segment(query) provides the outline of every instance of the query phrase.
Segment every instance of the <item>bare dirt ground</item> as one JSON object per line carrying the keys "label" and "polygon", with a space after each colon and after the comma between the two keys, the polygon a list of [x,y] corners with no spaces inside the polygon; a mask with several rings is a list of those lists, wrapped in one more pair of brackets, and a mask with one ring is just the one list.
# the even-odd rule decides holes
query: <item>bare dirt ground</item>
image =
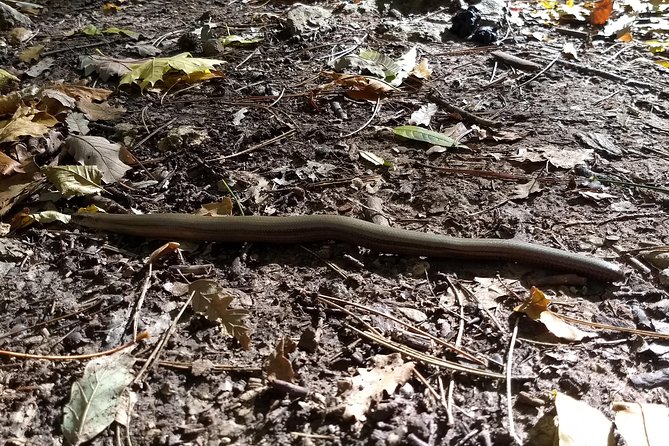
{"label": "bare dirt ground", "polygon": [[[334,13],[325,25],[295,38],[285,23],[289,2],[191,1],[182,2],[128,1],[117,14],[102,14],[100,2],[54,2],[32,21],[40,31],[28,45],[3,47],[2,65],[19,73],[31,67],[16,57],[25,46],[41,42],[55,60],[48,71],[21,83],[41,86],[55,79],[113,89],[110,104],[127,108],[121,122],[135,127],[134,153],[142,164],[127,172],[123,181],[105,186],[103,207],[112,212],[189,212],[233,194],[249,215],[339,214],[363,219],[371,196],[381,200],[381,212],[396,227],[463,237],[515,238],[604,258],[621,266],[628,276],[615,284],[554,276],[560,272],[523,264],[427,259],[382,255],[339,242],[279,247],[259,244],[183,243],[182,257],[172,255],[154,265],[150,277],[144,259],[163,242],[59,225],[34,225],[0,240],[0,341],[3,350],[49,355],[73,355],[108,350],[132,339],[134,320],[152,335],[132,350],[137,374],[172,323],[175,329],[154,364],[129,389],[136,398],[129,423],[112,423],[90,445],[251,445],[413,445],[514,444],[514,435],[526,444],[544,444],[531,435],[541,416],[552,414],[551,391],[556,390],[588,403],[613,419],[612,401],[669,404],[666,380],[669,358],[666,341],[585,327],[598,335],[571,343],[552,336],[543,325],[513,311],[537,284],[556,301],[555,312],[595,322],[669,333],[667,294],[655,267],[637,265],[638,248],[668,244],[669,120],[667,69],[653,63],[646,46],[587,36],[588,26],[567,23],[566,28],[587,31],[573,36],[535,19],[513,26],[501,46],[482,47],[445,33],[441,39],[398,31],[395,23],[449,27],[451,9],[431,6],[413,13],[351,2],[319,2]],[[204,58],[198,39],[178,38],[196,29],[207,11],[216,36],[259,32],[264,40],[254,45],[217,48],[210,56],[223,60],[224,77],[166,93],[118,85],[117,77],[104,81],[78,70],[79,56],[99,52],[114,57],[140,57],[127,46],[136,42],[123,36],[62,35],[88,24],[134,29],[149,43],[163,36],[163,57],[187,51]],[[63,444],[62,422],[73,384],[82,376],[86,361],[8,358],[0,362],[0,437],[6,445]],[[462,349],[486,357],[486,370],[505,374],[515,325],[518,330],[511,361],[511,408],[516,432],[510,432],[507,380],[456,372],[404,355],[417,371],[371,400],[359,418],[346,415],[353,404],[342,389],[394,350],[356,332],[371,327],[397,343],[459,363],[467,363],[424,336],[411,335],[404,326],[350,305],[347,313],[318,299],[322,294],[395,316],[443,340],[455,342],[459,332]],[[405,86],[377,103],[348,99],[339,87],[320,95],[315,88],[329,81],[318,76],[335,53],[361,45],[397,59],[415,45],[434,72],[419,88]],[[206,277],[240,294],[230,306],[248,311],[249,349],[189,307],[176,319],[188,297],[185,284]],[[408,124],[412,113],[432,101],[434,91],[447,103],[500,124],[491,127],[440,106],[430,125],[438,131],[462,122],[470,132],[462,141],[468,147],[427,154],[430,144],[392,138],[391,128]],[[6,221],[23,207],[73,212],[88,201],[82,198],[52,200],[46,184],[3,216]],[[499,61],[490,53],[500,49],[549,69],[527,73]],[[291,381],[267,379],[277,371],[272,358],[283,339]],[[172,151],[158,146],[170,130],[183,126],[194,128]],[[89,133],[122,142],[124,137],[114,123],[95,122]],[[602,135],[621,150],[616,155],[586,142],[594,134]],[[561,51],[566,42],[578,48],[578,60],[569,60]],[[388,165],[374,165],[361,152],[380,156]],[[38,165],[54,162],[54,153],[38,155]]]}

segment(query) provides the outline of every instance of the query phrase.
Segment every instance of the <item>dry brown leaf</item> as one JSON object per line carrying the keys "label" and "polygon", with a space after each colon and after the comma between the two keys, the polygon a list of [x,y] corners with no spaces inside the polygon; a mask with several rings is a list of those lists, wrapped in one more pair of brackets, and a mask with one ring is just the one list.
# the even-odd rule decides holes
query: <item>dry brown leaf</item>
{"label": "dry brown leaf", "polygon": [[195,212],[196,215],[211,216],[228,216],[232,215],[233,203],[229,197],[225,197],[219,202],[203,204],[202,207]]}
{"label": "dry brown leaf", "polygon": [[105,102],[101,103],[95,103],[85,99],[78,100],[76,104],[78,109],[91,121],[119,121],[126,111],[126,109],[122,107],[114,107]]}
{"label": "dry brown leaf", "polygon": [[53,84],[51,89],[60,91],[78,100],[97,101],[104,101],[114,92],[107,89],[89,87],[71,84]]}
{"label": "dry brown leaf", "polygon": [[0,177],[0,217],[4,216],[12,207],[21,202],[24,198],[33,193],[40,187],[44,180],[36,164],[32,160],[23,164],[22,168],[25,173],[19,173],[5,177]]}
{"label": "dry brown leaf", "polygon": [[270,355],[266,370],[268,376],[281,380],[289,382],[292,382],[295,374],[292,364],[288,358],[289,354],[295,351],[297,345],[288,337],[283,337],[277,344],[276,348]]}
{"label": "dry brown leaf", "polygon": [[17,161],[0,151],[0,175],[4,176],[8,176],[14,173],[25,173],[23,169],[21,168],[21,164]]}
{"label": "dry brown leaf", "polygon": [[244,294],[240,290],[223,288],[218,285],[214,280],[202,279],[191,283],[189,288],[190,292],[194,293],[192,304],[193,310],[204,315],[208,320],[219,322],[225,333],[236,338],[245,350],[250,349],[250,338],[248,334],[248,328],[244,325],[244,321],[249,315],[249,311],[242,309],[234,309],[228,308],[231,302],[237,295]]}
{"label": "dry brown leaf", "polygon": [[542,291],[535,287],[532,287],[530,297],[528,301],[514,308],[514,311],[524,313],[532,319],[542,323],[551,333],[559,338],[570,341],[579,341],[587,337],[596,337],[598,334],[583,331],[576,327],[570,325],[548,309],[551,301]]}
{"label": "dry brown leaf", "polygon": [[20,92],[15,91],[5,95],[0,96],[0,116],[13,115],[17,110],[20,106],[22,97]]}
{"label": "dry brown leaf", "polygon": [[151,263],[153,264],[160,259],[168,255],[178,252],[180,245],[178,242],[169,242],[164,244],[152,252],[149,258],[147,263]]}
{"label": "dry brown leaf", "polygon": [[34,60],[38,60],[40,55],[44,49],[44,45],[35,45],[37,46],[32,46],[26,49],[19,54],[19,59],[24,62],[29,63]]}
{"label": "dry brown leaf", "polygon": [[86,136],[70,135],[65,141],[65,145],[68,149],[68,153],[74,157],[79,163],[86,165],[96,165],[103,174],[103,181],[107,183],[112,183],[119,180],[131,167],[123,163],[120,158],[126,151],[121,145],[108,141],[106,138],[94,136]]}
{"label": "dry brown leaf", "polygon": [[599,0],[595,5],[595,9],[591,12],[590,19],[590,24],[597,26],[604,25],[608,20],[613,10],[613,0]]}
{"label": "dry brown leaf", "polygon": [[347,419],[354,418],[363,423],[366,419],[366,415],[371,405],[383,398],[384,392],[391,396],[399,385],[404,384],[412,375],[414,368],[414,362],[404,362],[400,354],[394,353],[389,355],[378,355],[373,358],[374,367],[371,371],[364,368],[358,368],[358,375],[351,379],[347,391],[342,395],[345,406],[343,417]]}
{"label": "dry brown leaf", "polygon": [[432,74],[432,70],[429,66],[427,58],[423,58],[413,69],[410,74],[410,75],[422,80],[428,80]]}
{"label": "dry brown leaf", "polygon": [[345,74],[327,71],[322,71],[323,75],[332,79],[332,83],[321,87],[323,89],[327,89],[334,85],[343,87],[346,91],[346,95],[353,99],[360,100],[376,101],[380,98],[387,96],[397,89],[378,79],[359,75]]}

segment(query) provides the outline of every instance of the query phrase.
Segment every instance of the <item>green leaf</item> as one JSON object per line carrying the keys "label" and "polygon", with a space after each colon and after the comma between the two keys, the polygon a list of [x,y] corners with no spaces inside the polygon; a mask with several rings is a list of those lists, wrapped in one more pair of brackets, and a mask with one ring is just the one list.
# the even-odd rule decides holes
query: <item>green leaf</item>
{"label": "green leaf", "polygon": [[131,369],[135,359],[124,352],[116,354],[93,359],[86,366],[83,377],[72,385],[70,399],[66,406],[62,426],[63,436],[69,444],[78,445],[93,438],[106,429],[114,420],[118,405],[120,395],[133,380]]}
{"label": "green leaf", "polygon": [[101,36],[102,32],[94,25],[92,23],[81,28],[81,32],[86,35],[91,36]]}
{"label": "green leaf", "polygon": [[102,173],[95,165],[84,165],[78,166],[69,166],[45,167],[41,169],[48,179],[59,191],[64,197],[93,195],[102,192],[103,188],[101,187]]}
{"label": "green leaf", "polygon": [[133,39],[138,39],[140,35],[138,32],[126,29],[123,29],[115,27],[108,27],[102,31],[102,33],[107,34],[111,34],[124,35]]}
{"label": "green leaf", "polygon": [[454,139],[444,134],[416,126],[407,125],[394,128],[393,133],[398,136],[413,140],[425,142],[435,145],[446,147],[469,148],[465,145],[461,144]]}

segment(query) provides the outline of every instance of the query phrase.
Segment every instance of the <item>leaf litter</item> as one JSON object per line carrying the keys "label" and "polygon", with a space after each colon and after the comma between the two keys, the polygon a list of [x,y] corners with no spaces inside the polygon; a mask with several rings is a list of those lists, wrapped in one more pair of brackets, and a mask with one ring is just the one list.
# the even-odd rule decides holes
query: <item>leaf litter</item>
{"label": "leaf litter", "polygon": [[[441,38],[436,46],[404,42],[388,45],[381,27],[365,26],[359,29],[374,30],[372,44],[362,45],[367,36],[355,41],[355,48],[347,54],[357,53],[342,73],[326,74],[330,84],[302,83],[311,74],[323,72],[325,63],[338,48],[312,48],[306,41],[298,44],[299,39],[329,39],[330,35],[309,32],[309,36],[293,36],[294,41],[285,41],[271,32],[279,15],[256,11],[250,28],[226,30],[219,40],[222,44],[226,33],[233,42],[236,32],[244,36],[264,36],[263,41],[237,41],[238,45],[222,49],[214,46],[213,61],[228,60],[225,79],[216,68],[205,63],[198,48],[205,33],[197,31],[205,23],[215,29],[214,23],[204,15],[184,32],[195,37],[195,49],[177,47],[187,42],[167,33],[152,41],[133,42],[128,49],[135,52],[141,45],[150,50],[142,59],[125,59],[124,42],[139,37],[131,32],[133,23],[128,5],[106,8],[108,14],[94,26],[69,23],[70,29],[77,30],[59,42],[63,29],[48,35],[55,36],[53,43],[29,31],[30,40],[16,39],[16,54],[35,43],[44,44],[41,49],[32,49],[19,58],[24,65],[13,66],[4,76],[4,86],[11,90],[0,98],[0,110],[7,138],[3,144],[4,177],[0,179],[0,210],[10,218],[33,215],[43,222],[54,220],[58,213],[47,209],[71,207],[60,199],[62,195],[89,196],[93,199],[108,200],[110,196],[135,212],[148,212],[205,208],[207,213],[228,214],[232,208],[229,200],[225,207],[219,206],[222,197],[217,192],[228,193],[252,213],[308,213],[310,209],[325,213],[356,214],[365,201],[359,194],[365,191],[371,194],[390,191],[395,197],[383,212],[390,212],[403,225],[430,226],[426,230],[507,237],[513,235],[567,245],[569,250],[596,251],[596,256],[611,252],[597,238],[600,232],[608,237],[622,231],[622,241],[636,240],[639,233],[660,234],[662,229],[651,223],[608,226],[599,211],[617,212],[602,194],[586,190],[575,190],[567,181],[571,169],[582,162],[604,170],[613,170],[630,184],[649,173],[642,181],[649,184],[663,181],[658,169],[663,163],[654,160],[637,159],[641,166],[631,165],[624,157],[632,153],[661,153],[662,136],[653,130],[664,126],[662,111],[652,96],[634,97],[623,87],[615,88],[609,79],[590,82],[586,75],[571,73],[564,79],[575,79],[574,85],[567,87],[571,95],[591,87],[590,96],[584,96],[586,107],[561,108],[552,106],[561,102],[566,86],[559,71],[537,79],[524,90],[521,105],[512,85],[524,74],[500,69],[498,78],[489,80],[476,71],[486,66],[488,55],[477,50],[460,56],[445,56],[441,61],[434,54],[445,51]],[[203,287],[204,304],[199,308],[205,316],[186,323],[185,318],[179,324],[188,334],[175,338],[176,348],[164,354],[177,356],[177,360],[165,358],[159,367],[186,367],[171,375],[156,367],[157,378],[165,381],[160,391],[166,400],[161,408],[176,409],[171,415],[177,420],[186,420],[168,400],[182,398],[184,390],[173,378],[188,373],[188,364],[213,363],[208,359],[190,359],[213,355],[237,359],[240,353],[264,360],[274,356],[286,366],[306,385],[318,391],[286,408],[273,406],[273,392],[257,391],[262,398],[254,409],[262,419],[264,434],[272,441],[282,437],[282,414],[295,415],[294,406],[310,414],[310,424],[294,423],[295,434],[311,434],[327,436],[336,431],[342,441],[351,441],[355,434],[346,424],[329,421],[320,424],[312,419],[322,419],[334,379],[357,372],[358,388],[366,387],[364,375],[384,376],[377,366],[359,367],[377,352],[370,341],[350,345],[351,332],[333,316],[313,307],[307,298],[309,291],[319,287],[331,287],[344,293],[351,299],[396,299],[398,308],[412,309],[412,316],[420,315],[421,324],[449,338],[456,320],[449,320],[450,307],[435,309],[431,293],[423,294],[425,290],[399,267],[386,275],[372,275],[366,256],[361,270],[344,272],[348,277],[347,282],[324,281],[324,275],[312,268],[292,269],[285,260],[294,258],[294,250],[277,250],[272,264],[267,267],[258,247],[253,246],[228,264],[221,261],[221,252],[230,252],[236,248],[215,246],[214,251],[208,246],[199,251],[194,246],[182,246],[183,252],[203,254],[215,253],[215,263],[233,284],[228,289]],[[32,251],[18,269],[7,259],[1,259],[0,271],[10,273],[3,287],[9,289],[9,295],[18,295],[12,286],[23,282],[14,278],[41,277],[51,287],[35,286],[27,288],[37,290],[53,287],[60,297],[54,303],[51,312],[58,315],[77,306],[68,298],[72,292],[88,295],[90,291],[78,288],[102,272],[109,276],[105,283],[125,296],[131,295],[127,287],[137,263],[125,256],[127,245],[117,253],[123,260],[114,259],[93,239],[89,240],[39,229],[29,232]],[[134,431],[135,439],[151,441],[138,436],[157,430],[173,439],[191,435],[234,441],[240,435],[226,429],[225,419],[209,425],[205,418],[197,418],[197,411],[205,407],[213,414],[225,413],[225,417],[234,417],[236,429],[249,432],[258,427],[259,421],[250,416],[246,405],[226,406],[244,401],[235,397],[242,391],[250,391],[255,378],[240,378],[234,374],[225,376],[225,382],[216,388],[206,383],[195,383],[187,403],[191,424],[166,425],[155,423],[154,412],[149,410],[133,424],[117,410],[119,423]],[[428,441],[430,430],[441,424],[434,417],[441,416],[439,398],[432,400],[428,392],[420,397],[422,415],[408,415],[411,407],[405,394],[411,386],[404,387],[401,394],[395,393],[401,379],[388,378],[387,388],[371,396],[352,395],[347,408],[356,420],[365,419],[364,430],[380,441]],[[425,151],[417,145],[387,139],[375,141],[369,128],[354,126],[362,131],[343,143],[331,135],[329,100],[340,101],[345,112],[340,119],[377,123],[387,127],[418,124],[444,130],[457,121],[464,127],[470,152],[447,150],[453,147],[452,142]],[[72,152],[86,165],[76,166],[74,178],[67,178],[57,187],[46,184],[46,171],[40,169],[44,162],[53,162],[63,140],[79,137],[87,132],[92,137],[104,137],[91,152],[104,152],[97,161],[89,164],[86,159],[91,153]],[[525,184],[514,196],[513,186],[487,179],[479,181],[468,178],[454,185],[446,174],[440,177],[427,175],[411,164],[415,160],[422,162],[429,156],[432,162],[455,163],[454,172],[489,170],[501,167],[524,177],[547,176],[539,181]],[[593,14],[579,5],[556,7],[561,18],[568,8],[575,20],[595,35],[618,39],[620,43],[640,41],[638,21],[625,20],[624,11],[617,3],[598,21],[608,26],[589,29]],[[421,90],[422,82],[431,78],[433,65],[437,74],[434,80],[449,98],[463,109],[498,117],[509,130],[494,130],[464,114],[453,112],[416,116],[412,123],[410,115],[418,107],[427,109],[429,102]],[[236,150],[237,145],[249,147],[267,141],[284,131],[288,115],[304,137],[263,149],[224,166],[212,166],[208,160]],[[483,404],[487,387],[469,383],[455,389],[456,404],[476,415],[500,420],[504,418],[496,404]],[[84,51],[104,33],[120,39],[120,44],[106,41],[104,51],[121,57],[108,57],[99,53],[84,60],[79,73],[70,62],[59,64],[62,60],[52,45],[65,43],[71,52],[82,53],[76,44],[83,44]],[[476,345],[492,355],[496,365],[505,347],[480,344],[482,338],[503,339],[507,333],[496,333],[479,317],[477,305],[465,304],[467,329],[477,334]],[[584,393],[606,392],[603,379],[595,380],[587,387],[577,381],[583,363],[596,362],[599,368],[594,374],[600,379],[609,365],[594,349],[586,349],[591,356],[583,359],[583,351],[574,349],[571,356],[580,359],[569,372],[570,383]],[[552,28],[550,13],[542,18],[541,32],[534,26],[518,30],[528,38],[529,42],[505,46],[510,52],[535,55],[549,50],[544,41],[533,41],[533,36],[556,37],[558,30]],[[173,129],[160,127],[161,120],[171,112],[183,118],[178,128],[192,127],[202,135],[207,144],[195,144],[191,134],[176,134],[179,144],[168,144],[175,149],[156,156],[155,142],[163,139]],[[80,334],[75,326],[72,336],[63,336],[62,349],[72,349],[86,341],[86,334],[95,342],[101,342],[98,333],[106,333],[109,316],[103,311],[93,323],[94,330]],[[328,334],[310,352],[290,349],[291,337],[312,325]],[[534,358],[515,366],[531,376],[547,359],[560,361],[560,354],[543,355],[524,344],[516,348],[522,348],[526,358]],[[560,227],[561,219],[582,214],[594,220],[587,230],[562,233],[555,231],[545,238],[550,228]],[[156,266],[165,276],[176,271],[193,275],[193,283],[202,278],[193,271],[211,271],[212,265],[173,265],[174,256]],[[140,320],[168,319],[175,304],[154,295],[155,309],[144,305]],[[576,45],[579,64],[589,64],[601,57],[620,58],[623,53],[599,53],[605,42],[597,40],[591,49]],[[481,426],[470,424],[465,417],[456,417],[454,426],[443,428],[444,442],[459,440],[456,432],[475,433]],[[125,158],[115,141],[122,141],[133,148],[137,142],[145,166],[130,173],[131,160]],[[347,10],[355,10],[357,15],[347,16],[356,27],[358,20],[377,20],[365,11],[365,2],[352,2],[341,7]],[[88,85],[49,85],[43,89],[44,80],[53,77],[75,78],[83,73]],[[260,305],[252,317],[235,307],[248,305],[252,298],[231,287],[242,285]],[[356,100],[384,103],[377,115],[361,117],[362,110]],[[112,88],[116,87],[114,75],[140,87],[117,90],[98,89],[90,86],[101,82]],[[553,385],[550,365],[536,381],[537,387],[529,387],[535,392]],[[58,266],[51,271],[35,270],[46,263],[38,256],[50,251],[56,256]],[[583,311],[585,320],[594,313],[595,303],[579,300],[571,311]],[[504,292],[494,299],[494,308],[507,314],[512,306]],[[417,369],[428,374],[425,390],[441,384],[424,364],[416,364]],[[94,169],[99,169],[115,186],[105,188],[104,196],[98,196],[99,175]],[[339,248],[325,245],[325,260],[336,266]],[[250,189],[242,172],[253,173],[256,183],[280,187]],[[490,432],[480,432],[480,439],[492,437],[498,442],[505,432],[495,424]],[[375,424],[378,420],[393,428],[399,422],[405,424],[409,430],[395,438],[396,432]],[[629,189],[621,188],[608,196],[623,196],[633,204],[640,204],[639,197],[626,193]],[[581,139],[587,150],[574,150],[577,144],[571,132],[581,130],[590,137]],[[215,371],[226,370],[225,365],[215,364],[196,374],[209,379]],[[535,12],[514,10],[514,24],[530,19]],[[609,298],[612,310],[626,316],[627,307],[621,305],[621,299]],[[633,77],[642,76],[643,70],[632,73],[623,65],[610,64],[603,64]],[[370,188],[366,183],[369,174],[383,175],[383,181]],[[108,124],[119,119],[134,127],[133,133]],[[234,340],[226,348],[225,337],[234,336],[248,351],[236,351]],[[66,172],[72,159],[48,165],[60,172]],[[382,404],[387,399],[401,408],[383,418],[389,406]],[[137,404],[162,404],[143,393]],[[617,160],[605,151],[622,147],[623,159]],[[68,286],[64,287],[55,271],[67,270]],[[40,88],[17,90],[18,82],[39,84]],[[645,54],[659,67],[662,51]],[[433,144],[423,132],[430,129],[419,127],[417,140]],[[448,22],[448,16],[442,11],[435,11],[435,22]],[[75,248],[81,257],[66,256],[63,246]],[[558,53],[575,40],[567,39],[555,45]],[[175,100],[173,109],[159,107],[155,94],[161,94],[160,106]],[[652,195],[644,195],[643,206],[653,206],[655,202]],[[552,2],[542,2],[534,9],[543,14]],[[249,323],[256,327],[253,345],[248,337]],[[519,147],[526,150],[527,156],[510,157]],[[234,111],[247,109],[245,116],[234,121]],[[337,29],[336,14],[329,23],[329,32]],[[114,313],[115,326],[123,325],[123,317]],[[657,330],[663,329],[656,316],[650,323]],[[34,384],[26,378],[15,376],[16,383]],[[210,188],[210,176],[214,177],[212,184],[226,184],[226,188]],[[41,209],[38,213],[27,214],[31,209],[21,209],[24,205]],[[382,258],[373,267],[391,268]],[[661,354],[662,349],[646,349],[646,355]],[[588,127],[582,123],[591,116],[596,124]],[[621,361],[631,358],[638,352],[629,350]],[[442,130],[438,134],[446,134],[457,143],[461,139]],[[584,339],[579,342],[589,346],[600,341]],[[180,59],[194,59],[189,62],[199,66],[179,64]],[[418,426],[421,417],[429,420],[424,428]],[[297,158],[301,161],[296,169],[288,167]],[[627,122],[634,122],[634,131],[626,130]],[[517,404],[513,412],[524,412],[522,404]],[[430,275],[428,279],[437,281],[436,290],[444,284]],[[222,339],[215,338],[209,330],[224,335]],[[607,346],[608,351],[621,355],[613,346]],[[280,42],[281,52],[270,52]],[[640,286],[635,275],[630,286]],[[634,103],[634,109],[616,106]],[[433,271],[440,266],[429,259]],[[433,16],[419,16],[428,23]],[[28,272],[23,276],[15,275],[26,268]],[[50,332],[56,333],[60,327],[49,327]],[[72,198],[70,202],[74,205],[82,198]],[[216,80],[209,85],[201,84],[205,80]],[[130,183],[125,181],[131,177],[140,181]],[[521,286],[515,283],[506,286],[517,289]],[[128,117],[123,116],[121,109],[128,109]],[[649,361],[647,368],[652,369],[657,365]],[[312,126],[312,118],[317,118],[318,126]],[[639,125],[651,121],[655,127]],[[44,424],[36,420],[36,431]],[[142,249],[137,245],[131,245],[132,251]],[[154,58],[160,51],[166,58]],[[49,59],[43,56],[56,57],[56,64]],[[182,83],[183,90],[171,88]],[[534,206],[531,211],[524,208],[525,204]],[[33,420],[48,419],[41,414]],[[539,165],[545,165],[546,173],[540,170]],[[12,300],[6,302],[10,313]],[[194,109],[198,118],[189,116]],[[238,8],[231,4],[220,8]],[[209,327],[205,319],[216,323]],[[116,271],[123,280],[116,281]],[[395,295],[389,290],[403,290]],[[502,135],[496,140],[487,136]],[[513,135],[523,134],[522,141]],[[99,148],[112,146],[107,152]],[[387,378],[394,374],[386,369]],[[346,38],[336,42],[345,45]],[[577,294],[577,289],[571,288],[571,294]],[[138,133],[149,136],[146,141]],[[153,422],[156,429],[146,427]],[[389,163],[377,153],[394,162]],[[24,313],[29,321],[31,312]],[[419,55],[429,56],[419,61]],[[355,101],[344,98],[342,92]],[[642,152],[647,148],[657,152]],[[419,382],[411,378],[412,386]],[[257,33],[256,24],[263,30]],[[642,337],[649,334],[637,331]],[[271,8],[285,7],[272,4]],[[640,436],[639,441],[650,441]],[[248,381],[248,390],[242,387]],[[474,49],[457,47],[466,51]]]}

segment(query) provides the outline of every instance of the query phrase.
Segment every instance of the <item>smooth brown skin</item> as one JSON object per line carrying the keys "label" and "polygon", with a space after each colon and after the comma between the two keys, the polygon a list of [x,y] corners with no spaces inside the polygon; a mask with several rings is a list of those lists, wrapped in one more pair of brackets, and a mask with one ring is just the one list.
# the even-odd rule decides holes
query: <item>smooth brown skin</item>
{"label": "smooth brown skin", "polygon": [[208,217],[183,214],[118,215],[114,214],[92,213],[73,215],[73,222],[86,227],[136,236],[158,239],[234,242],[256,242],[286,244],[296,244],[332,240],[341,241],[383,252],[414,256],[450,258],[514,261],[571,272],[605,281],[619,280],[624,277],[623,271],[616,265],[597,258],[511,239],[459,238],[388,227],[349,217],[328,215],[288,216],[283,217],[251,216]]}

